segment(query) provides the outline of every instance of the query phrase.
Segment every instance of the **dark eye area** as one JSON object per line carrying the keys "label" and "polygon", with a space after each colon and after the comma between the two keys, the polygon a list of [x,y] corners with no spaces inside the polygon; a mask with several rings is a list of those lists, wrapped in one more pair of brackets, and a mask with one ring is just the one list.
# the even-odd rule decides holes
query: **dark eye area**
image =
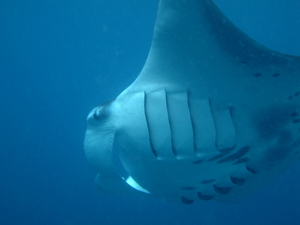
{"label": "dark eye area", "polygon": [[98,120],[103,120],[108,118],[110,114],[110,111],[111,105],[114,100],[112,100],[110,101],[105,103],[97,107],[93,110],[93,114],[92,115],[95,120],[100,121]]}
{"label": "dark eye area", "polygon": [[95,120],[99,120],[104,119],[106,114],[107,114],[105,108],[106,107],[99,107],[95,109],[93,115],[93,116]]}

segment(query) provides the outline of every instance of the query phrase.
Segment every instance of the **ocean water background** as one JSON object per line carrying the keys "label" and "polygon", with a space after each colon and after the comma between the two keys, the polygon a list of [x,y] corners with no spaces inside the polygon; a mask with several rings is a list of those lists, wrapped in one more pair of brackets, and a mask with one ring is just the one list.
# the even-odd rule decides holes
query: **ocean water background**
{"label": "ocean water background", "polygon": [[[227,205],[214,202],[199,202],[190,206],[171,203],[152,197],[142,195],[122,196],[105,195],[97,191],[94,181],[95,173],[86,161],[83,148],[86,116],[92,108],[116,96],[134,80],[143,66],[150,46],[158,0],[91,0],[87,1],[47,0],[12,0],[0,2],[0,170],[0,224],[7,225],[17,224],[34,225],[60,224],[64,225],[159,224],[221,225],[300,224],[300,180],[300,164],[295,165],[257,193],[241,203]],[[296,0],[215,0],[216,3],[230,19],[246,33],[261,43],[277,51],[300,56],[300,2]]]}

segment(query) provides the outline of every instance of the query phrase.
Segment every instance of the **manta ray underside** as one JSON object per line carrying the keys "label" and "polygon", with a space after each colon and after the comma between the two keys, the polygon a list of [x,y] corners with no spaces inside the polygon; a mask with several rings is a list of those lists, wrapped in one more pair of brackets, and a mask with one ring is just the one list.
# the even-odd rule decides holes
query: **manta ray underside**
{"label": "manta ray underside", "polygon": [[264,47],[246,35],[228,20],[211,0],[161,0],[154,32],[152,44],[146,63],[137,79],[115,99],[92,110],[87,119],[88,124],[85,139],[85,150],[88,161],[98,173],[96,181],[98,188],[105,192],[122,194],[138,192],[149,194],[172,201],[190,204],[197,200],[215,200],[221,202],[237,202],[250,195],[300,158],[300,58],[281,54]]}

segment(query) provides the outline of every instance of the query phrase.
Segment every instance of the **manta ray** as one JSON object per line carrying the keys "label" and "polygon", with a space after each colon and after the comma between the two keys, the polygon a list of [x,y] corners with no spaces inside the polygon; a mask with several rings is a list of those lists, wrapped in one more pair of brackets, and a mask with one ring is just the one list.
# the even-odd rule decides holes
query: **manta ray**
{"label": "manta ray", "polygon": [[300,57],[292,56],[276,52],[263,46],[245,34],[230,21],[225,16],[211,0],[160,0],[151,48],[144,67],[134,82],[114,99],[93,109],[88,116],[84,145],[87,160],[97,172],[96,183],[100,190],[107,193],[118,194],[142,193],[174,202],[190,204],[198,200],[206,201],[215,200],[224,203],[238,202],[246,198],[300,159]]}

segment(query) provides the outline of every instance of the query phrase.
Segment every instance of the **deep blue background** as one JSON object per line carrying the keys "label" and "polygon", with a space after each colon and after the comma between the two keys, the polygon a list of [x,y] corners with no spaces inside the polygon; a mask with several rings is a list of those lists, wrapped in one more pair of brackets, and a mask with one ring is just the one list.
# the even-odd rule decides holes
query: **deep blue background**
{"label": "deep blue background", "polygon": [[[83,147],[86,116],[93,107],[116,96],[135,79],[142,67],[148,52],[158,4],[158,0],[91,0],[87,1],[69,0],[14,0],[0,2],[0,170],[0,224],[42,225],[47,224],[79,225],[108,224],[194,224],[241,224],[245,225],[260,224],[300,224],[300,184],[299,180],[300,165],[296,165],[264,188],[259,192],[242,203],[227,205],[211,202],[200,202],[190,206],[170,203],[151,197],[141,195],[127,196],[110,196],[99,193],[94,184],[95,173],[86,162]],[[268,47],[284,53],[300,55],[300,0],[216,0],[216,2],[231,20],[251,36]]]}

